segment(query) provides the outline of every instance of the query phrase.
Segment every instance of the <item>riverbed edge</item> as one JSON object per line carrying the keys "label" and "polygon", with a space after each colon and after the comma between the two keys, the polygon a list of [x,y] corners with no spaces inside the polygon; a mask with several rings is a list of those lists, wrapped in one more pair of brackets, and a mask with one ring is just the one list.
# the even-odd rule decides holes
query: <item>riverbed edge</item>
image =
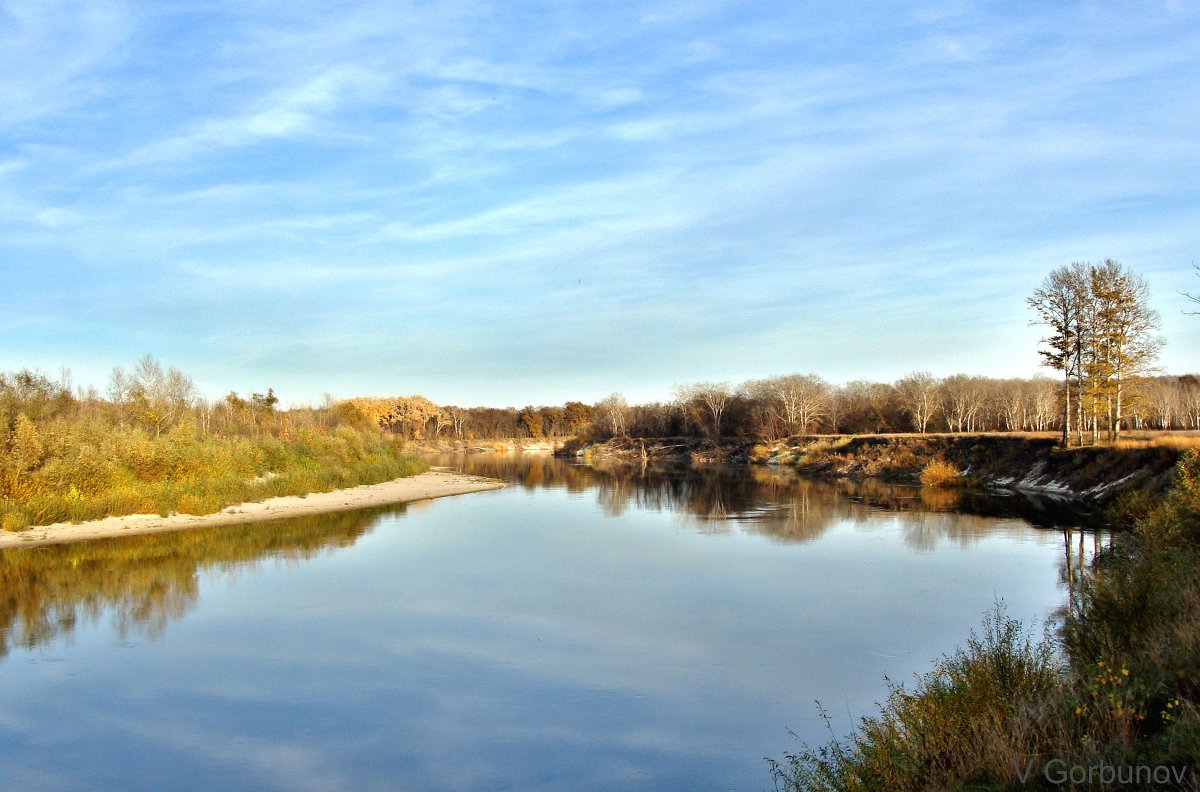
{"label": "riverbed edge", "polygon": [[798,437],[778,441],[726,440],[719,442],[701,438],[612,439],[594,442],[578,438],[566,443],[557,455],[620,461],[701,465],[726,463],[760,465],[820,478],[878,479],[899,484],[920,484],[922,470],[935,459],[950,464],[964,483],[1002,492],[1019,492],[1104,505],[1131,491],[1162,496],[1169,489],[1183,448],[1158,445],[1132,448],[1104,445],[1064,448],[1049,434],[984,434],[834,435]]}
{"label": "riverbed edge", "polygon": [[507,485],[500,480],[443,470],[431,470],[426,472],[385,482],[304,495],[277,497],[229,506],[219,512],[204,515],[174,514],[169,515],[145,514],[116,516],[76,523],[59,523],[43,526],[34,526],[18,532],[0,532],[0,549],[26,548],[143,534],[245,524],[415,502],[456,495],[501,489]]}

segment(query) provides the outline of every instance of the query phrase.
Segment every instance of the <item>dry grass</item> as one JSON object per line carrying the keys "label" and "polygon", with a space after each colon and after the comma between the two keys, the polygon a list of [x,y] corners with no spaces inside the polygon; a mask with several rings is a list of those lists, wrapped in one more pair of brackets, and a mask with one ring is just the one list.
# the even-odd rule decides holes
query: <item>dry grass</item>
{"label": "dry grass", "polygon": [[776,455],[777,449],[767,444],[760,443],[753,446],[748,453],[748,460],[752,463],[764,463]]}
{"label": "dry grass", "polygon": [[1200,449],[1200,433],[1164,432],[1151,434],[1141,434],[1124,437],[1112,445],[1119,449],[1168,448],[1183,451],[1193,449]]}
{"label": "dry grass", "polygon": [[939,458],[935,458],[927,463],[920,474],[920,481],[923,486],[930,487],[944,487],[956,484],[960,477],[959,471],[952,465]]}
{"label": "dry grass", "polygon": [[857,438],[853,435],[837,435],[833,436],[825,436],[811,440],[792,449],[796,464],[803,466],[817,464],[828,459],[830,455],[844,448]]}

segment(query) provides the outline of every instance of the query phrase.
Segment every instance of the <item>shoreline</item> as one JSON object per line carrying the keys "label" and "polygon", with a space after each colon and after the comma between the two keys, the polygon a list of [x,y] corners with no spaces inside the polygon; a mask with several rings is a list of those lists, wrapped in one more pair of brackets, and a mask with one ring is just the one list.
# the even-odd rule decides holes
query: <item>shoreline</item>
{"label": "shoreline", "polygon": [[285,496],[229,506],[219,512],[204,515],[173,514],[166,517],[146,514],[117,516],[77,523],[60,523],[44,526],[33,526],[18,532],[0,532],[0,549],[35,547],[133,535],[252,523],[398,504],[503,488],[507,485],[500,480],[434,469],[417,475],[375,484],[298,496]]}
{"label": "shoreline", "polygon": [[1127,438],[1125,446],[1107,444],[1062,448],[1052,433],[990,433],[965,433],[816,435],[766,442],[726,438],[719,442],[704,438],[616,438],[601,442],[569,441],[557,455],[637,463],[765,465],[811,477],[859,480],[872,479],[918,486],[925,467],[937,459],[952,466],[963,484],[1010,492],[1015,491],[1103,506],[1127,492],[1165,493],[1173,483],[1176,463],[1189,448],[1200,444],[1192,435],[1173,436],[1167,433],[1143,433],[1142,439]]}

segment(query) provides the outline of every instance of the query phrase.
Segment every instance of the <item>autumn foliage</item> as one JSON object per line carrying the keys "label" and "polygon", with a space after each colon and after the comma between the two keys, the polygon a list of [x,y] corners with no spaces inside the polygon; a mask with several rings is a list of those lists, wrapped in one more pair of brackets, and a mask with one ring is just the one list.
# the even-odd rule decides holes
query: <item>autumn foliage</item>
{"label": "autumn foliage", "polygon": [[276,412],[274,399],[255,394],[248,400],[228,399],[216,405],[199,404],[190,397],[175,408],[140,408],[135,398],[120,404],[93,396],[73,397],[63,384],[23,371],[14,376],[0,375],[0,525],[4,529],[136,513],[210,513],[240,502],[383,481],[425,470],[424,464],[403,456],[400,437],[342,420],[331,409]]}

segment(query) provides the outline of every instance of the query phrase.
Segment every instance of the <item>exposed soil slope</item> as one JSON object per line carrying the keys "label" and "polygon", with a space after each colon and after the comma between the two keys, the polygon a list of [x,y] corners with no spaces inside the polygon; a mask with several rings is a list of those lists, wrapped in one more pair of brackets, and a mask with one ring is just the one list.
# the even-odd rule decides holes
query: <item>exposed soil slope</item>
{"label": "exposed soil slope", "polygon": [[930,461],[940,459],[955,467],[965,477],[983,486],[1082,498],[1104,503],[1126,491],[1163,492],[1169,485],[1181,451],[1168,447],[1117,448],[1104,446],[1062,449],[1050,438],[1015,435],[984,434],[980,435],[920,435],[823,437],[767,444],[721,443],[690,438],[652,439],[644,440],[619,438],[602,443],[570,442],[559,453],[587,457],[624,459],[632,462],[729,463],[760,463],[791,467],[803,475],[882,479],[900,483],[918,483],[921,472]]}

